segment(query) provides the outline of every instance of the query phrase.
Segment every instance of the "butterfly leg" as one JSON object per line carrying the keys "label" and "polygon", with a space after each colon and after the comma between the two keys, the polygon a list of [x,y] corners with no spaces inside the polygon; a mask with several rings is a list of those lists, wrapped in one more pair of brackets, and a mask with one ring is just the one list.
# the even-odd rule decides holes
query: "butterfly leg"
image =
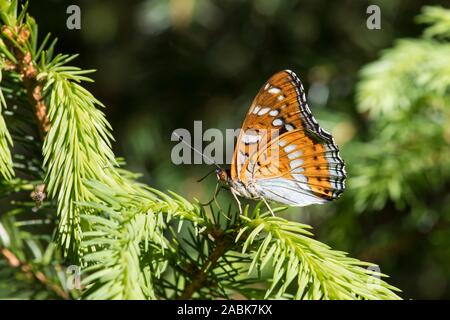
{"label": "butterfly leg", "polygon": [[230,188],[230,190],[233,196],[238,204],[240,213],[242,216],[243,212],[242,207],[237,195],[233,188]]}
{"label": "butterfly leg", "polygon": [[[218,208],[220,212],[224,213],[224,211],[217,200],[217,197],[219,193],[222,188],[219,183],[216,186],[216,192],[214,194],[213,199],[212,199]],[[228,218],[224,215],[227,219],[228,219]]]}
{"label": "butterfly leg", "polygon": [[263,201],[273,216],[275,216],[275,215],[268,203],[264,197],[261,197]]}
{"label": "butterfly leg", "polygon": [[[219,193],[221,188],[220,188],[219,184],[216,184],[215,190],[213,196],[213,198],[209,201],[206,203],[200,203],[200,205],[204,206],[208,206],[214,201],[218,206],[217,200],[218,199],[216,199]],[[219,207],[221,210],[220,206]]]}

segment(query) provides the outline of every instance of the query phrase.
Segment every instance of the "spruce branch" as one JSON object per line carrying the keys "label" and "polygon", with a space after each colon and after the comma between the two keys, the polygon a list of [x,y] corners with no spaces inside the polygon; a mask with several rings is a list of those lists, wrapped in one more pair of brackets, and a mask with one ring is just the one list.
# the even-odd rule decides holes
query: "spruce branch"
{"label": "spruce branch", "polygon": [[5,25],[1,28],[1,32],[5,39],[4,43],[6,47],[4,50],[11,53],[9,54],[13,57],[13,61],[9,61],[8,69],[11,71],[15,71],[19,74],[27,93],[29,101],[35,111],[36,118],[40,131],[42,140],[48,131],[50,126],[49,120],[47,114],[47,107],[43,98],[43,84],[37,79],[38,71],[32,56],[33,54],[27,45],[29,40],[31,31],[29,30],[30,24],[23,24],[21,25],[11,26]]}
{"label": "spruce branch", "polygon": [[[43,151],[46,172],[45,183],[49,198],[57,200],[57,210],[60,226],[56,235],[65,255],[78,262],[82,253],[78,250],[81,239],[80,210],[75,203],[93,200],[83,183],[83,179],[93,179],[104,182],[115,183],[113,176],[120,176],[113,171],[117,164],[111,149],[111,142],[110,126],[96,106],[104,106],[78,83],[82,81],[93,81],[83,75],[93,72],[66,65],[77,55],[53,55],[55,41],[46,47],[47,37],[41,46],[37,47],[37,27],[33,19],[25,14],[27,7],[23,7],[17,19],[5,19],[1,31],[4,46],[3,51],[8,60],[8,71],[18,74],[27,93],[29,102],[34,110],[41,136],[44,140]],[[13,2],[10,9],[13,16],[11,7],[18,6]]]}
{"label": "spruce branch", "polygon": [[[214,296],[226,298],[231,294],[248,292],[256,282],[267,282],[266,298],[325,299],[400,299],[395,293],[397,289],[378,278],[385,275],[372,270],[375,265],[347,257],[345,253],[333,250],[324,244],[311,238],[310,226],[271,216],[269,212],[260,213],[259,206],[250,213],[246,207],[246,214],[242,216],[231,214],[222,227],[217,218],[225,213],[219,212],[208,214],[201,208],[188,202],[179,196],[172,194],[172,198],[149,188],[132,194],[119,192],[104,185],[89,184],[103,204],[89,203],[83,204],[98,213],[83,217],[92,222],[93,231],[86,233],[85,246],[96,246],[96,251],[85,256],[91,265],[86,271],[88,275],[83,282],[88,288],[86,297],[95,299],[132,297],[141,299],[161,297],[165,289],[157,287],[162,285],[180,299]],[[170,230],[170,220],[189,221],[194,228],[188,239],[167,238],[161,235],[163,230]],[[148,279],[140,273],[139,264],[153,271]],[[261,276],[272,261],[273,275],[266,279]],[[169,285],[172,281],[164,277],[169,273],[175,275],[174,285]],[[158,223],[148,223],[148,219],[157,215]],[[191,255],[189,248],[195,249],[196,256]],[[132,282],[138,286],[127,287]],[[152,257],[151,263],[144,257]],[[125,275],[137,278],[121,278]],[[248,277],[241,278],[246,272]],[[257,271],[258,276],[251,276]]]}
{"label": "spruce branch", "polygon": [[442,7],[436,6],[425,6],[422,11],[422,14],[417,17],[416,21],[420,23],[428,24],[430,26],[425,29],[424,34],[425,37],[443,39],[450,39],[450,11]]}
{"label": "spruce branch", "polygon": [[[3,110],[7,107],[5,99],[1,87],[0,90],[0,176],[7,180],[11,180],[14,175],[13,165],[10,147],[12,147],[13,143],[11,136],[6,126],[5,120],[3,116]],[[0,67],[0,85],[2,80],[3,66]]]}
{"label": "spruce branch", "polygon": [[361,72],[361,80],[357,87],[357,99],[360,112],[369,114],[369,130],[375,136],[370,145],[366,143],[354,143],[349,161],[355,164],[350,169],[349,192],[354,192],[355,206],[358,211],[363,211],[368,208],[379,209],[383,208],[387,201],[393,201],[399,208],[422,197],[423,190],[440,184],[444,177],[450,177],[450,151],[448,147],[449,142],[446,124],[450,122],[450,100],[448,96],[450,89],[450,45],[446,36],[450,31],[450,11],[437,7],[425,7],[422,14],[418,17],[418,21],[429,24],[422,38],[416,39],[403,39],[398,41],[394,47],[384,51],[380,58],[364,67]]}
{"label": "spruce branch", "polygon": [[345,253],[333,250],[325,244],[311,238],[310,226],[303,224],[286,220],[279,217],[273,217],[268,213],[260,215],[257,211],[253,218],[246,216],[240,217],[247,222],[241,233],[247,232],[248,236],[242,248],[244,254],[259,236],[263,239],[254,255],[253,260],[249,268],[249,274],[255,268],[259,268],[260,273],[271,260],[274,269],[271,285],[266,294],[266,299],[279,285],[275,297],[281,297],[288,292],[289,287],[296,279],[297,289],[294,295],[294,299],[400,299],[395,293],[398,289],[389,285],[380,279],[373,285],[375,277],[384,276],[367,267],[375,267],[375,265],[346,257]]}
{"label": "spruce branch", "polygon": [[22,273],[24,273],[27,278],[33,278],[39,282],[47,288],[52,291],[58,296],[63,299],[67,300],[70,298],[68,293],[61,288],[60,286],[49,279],[47,277],[43,272],[36,270],[29,264],[20,260],[15,254],[8,249],[0,247],[0,253],[7,262],[10,267],[20,269]]}
{"label": "spruce branch", "polygon": [[49,243],[49,239],[41,235],[37,235],[30,232],[32,226],[45,226],[49,222],[41,219],[22,221],[18,221],[14,218],[21,212],[21,209],[15,209],[5,213],[0,218],[0,280],[0,292],[9,291],[14,295],[24,298],[26,297],[31,298],[35,295],[42,295],[49,298],[58,299],[70,299],[77,296],[69,291],[66,284],[67,280],[65,276],[63,264],[60,260],[53,244]]}
{"label": "spruce branch", "polygon": [[183,300],[190,299],[194,293],[206,285],[208,278],[209,270],[214,269],[218,260],[224,256],[227,251],[231,248],[234,243],[233,239],[230,235],[222,233],[219,228],[219,232],[212,232],[213,237],[216,244],[214,249],[209,255],[203,264],[199,269],[193,271],[193,276],[190,280],[190,283],[185,287],[183,291],[177,299]]}
{"label": "spruce branch", "polygon": [[[90,266],[84,271],[91,274],[82,281],[88,287],[95,281],[97,285],[94,290],[86,290],[85,297],[92,299],[137,299],[156,298],[153,288],[152,279],[145,276],[140,260],[143,251],[152,250],[158,251],[167,249],[167,242],[160,232],[162,221],[154,210],[160,210],[167,206],[162,203],[156,203],[148,199],[154,197],[143,190],[141,194],[137,193],[132,194],[134,199],[139,199],[143,202],[131,207],[121,208],[118,204],[117,199],[122,199],[125,195],[114,194],[111,198],[111,190],[103,192],[108,187],[95,184],[90,185],[96,185],[96,193],[100,200],[107,202],[111,207],[92,202],[83,204],[91,209],[102,210],[109,218],[93,215],[86,215],[82,217],[92,224],[93,230],[84,234],[83,246],[96,246],[96,251],[86,255],[85,260]],[[163,272],[166,267],[162,264],[156,266],[156,275]],[[145,248],[141,247],[141,242],[145,242]]]}
{"label": "spruce branch", "polygon": [[80,210],[75,203],[93,200],[92,196],[84,185],[84,179],[94,179],[100,181],[110,181],[116,164],[109,139],[113,138],[108,131],[109,126],[100,111],[95,108],[97,101],[92,95],[79,85],[59,75],[51,75],[53,84],[45,89],[49,91],[49,118],[52,124],[43,146],[44,164],[47,168],[46,184],[50,197],[58,199],[58,214],[60,218],[59,238],[68,255],[73,256],[80,255],[76,251],[81,240]]}
{"label": "spruce branch", "polygon": [[[105,106],[83,87],[83,82],[92,81],[87,75],[92,72],[70,65],[76,55],[55,54],[56,40],[50,41],[49,35],[39,44],[36,22],[26,14],[26,5],[19,11],[17,1],[0,0],[2,26],[0,48],[2,72],[7,74],[12,83],[2,82],[2,89],[17,100],[17,110],[32,109],[42,138],[43,169],[33,171],[25,156],[14,155],[14,165],[30,174],[36,180],[8,179],[0,183],[0,196],[5,196],[35,187],[35,196],[43,190],[40,178],[42,170],[49,201],[47,218],[53,223],[59,252],[64,262],[78,261],[83,268],[82,297],[86,299],[121,299],[228,298],[237,295],[253,298],[328,299],[396,299],[398,290],[381,280],[373,282],[374,277],[383,275],[366,268],[373,265],[349,257],[312,238],[309,226],[272,216],[267,212],[261,213],[260,204],[251,210],[247,207],[243,216],[231,210],[227,212],[203,207],[174,193],[167,194],[138,183],[136,175],[123,169],[112,152],[112,130],[101,109]],[[32,243],[33,248],[47,245],[44,255],[40,250],[36,250],[40,256],[52,257],[52,246],[30,232],[23,232],[27,237],[26,241],[17,241],[18,253],[13,256],[7,246],[2,245],[2,255],[11,268],[28,272],[51,291],[64,298],[50,279],[43,277],[38,269],[35,273],[23,249],[24,243]],[[6,150],[0,157],[0,171],[5,178],[11,178],[13,174],[9,150],[12,143],[2,117],[0,117],[0,150]],[[8,213],[8,217],[25,212],[35,203],[24,203]],[[21,234],[16,228],[5,231],[0,229],[0,237]],[[16,111],[14,121],[27,121],[27,117]],[[16,142],[27,145],[23,137]]]}
{"label": "spruce branch", "polygon": [[[387,49],[379,60],[367,65],[361,72],[362,81],[358,84],[357,91],[358,109],[362,112],[368,112],[372,119],[376,120],[386,116],[392,119],[397,119],[403,116],[413,108],[417,103],[431,95],[443,96],[450,86],[450,79],[448,75],[450,70],[450,43],[441,43],[427,39],[397,40],[397,45],[391,49]],[[403,58],[408,55],[408,59]]]}

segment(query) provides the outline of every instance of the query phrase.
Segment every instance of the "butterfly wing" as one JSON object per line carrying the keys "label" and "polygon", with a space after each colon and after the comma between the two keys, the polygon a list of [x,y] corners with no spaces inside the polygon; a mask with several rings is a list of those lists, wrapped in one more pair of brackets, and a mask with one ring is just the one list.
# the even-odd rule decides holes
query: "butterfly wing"
{"label": "butterfly wing", "polygon": [[343,161],[339,155],[339,151],[331,135],[321,128],[312,115],[306,101],[304,89],[298,77],[291,71],[286,70],[273,75],[262,87],[252,103],[237,142],[231,168],[232,179],[236,179],[247,185],[251,180],[259,194],[267,199],[295,206],[301,206],[317,203],[323,203],[338,197],[344,191],[346,174]]}
{"label": "butterfly wing", "polygon": [[[304,128],[299,116],[300,108],[297,98],[297,88],[288,75],[290,71],[281,71],[271,77],[261,88],[254,99],[249,109],[238,137],[231,167],[231,176],[233,180],[238,179],[245,182],[252,176],[249,170],[243,170],[244,165],[252,155],[263,148],[267,143],[280,134],[292,128]],[[289,123],[281,127],[273,126],[272,122],[282,114],[288,117]]]}

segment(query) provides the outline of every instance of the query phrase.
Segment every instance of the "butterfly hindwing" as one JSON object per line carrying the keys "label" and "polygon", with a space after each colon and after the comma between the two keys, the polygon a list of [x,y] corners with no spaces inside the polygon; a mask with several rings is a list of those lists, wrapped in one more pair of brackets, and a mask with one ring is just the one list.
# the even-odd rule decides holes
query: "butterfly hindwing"
{"label": "butterfly hindwing", "polygon": [[[323,200],[332,200],[338,197],[343,191],[345,178],[344,165],[337,152],[329,145],[312,139],[299,130],[295,130],[284,134],[272,140],[266,149],[273,149],[278,148],[278,159],[269,164],[254,167],[253,177],[257,185],[265,185],[270,184],[270,180],[275,180],[279,183],[285,182],[287,185],[296,187],[301,194],[309,193]],[[255,158],[249,160],[261,163],[260,159],[265,151],[263,151],[259,154],[255,155]]]}

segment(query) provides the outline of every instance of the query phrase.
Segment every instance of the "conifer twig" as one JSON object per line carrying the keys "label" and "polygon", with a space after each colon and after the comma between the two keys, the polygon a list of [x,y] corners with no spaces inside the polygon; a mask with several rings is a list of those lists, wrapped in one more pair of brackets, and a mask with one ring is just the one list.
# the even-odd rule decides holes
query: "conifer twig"
{"label": "conifer twig", "polygon": [[20,27],[16,27],[12,28],[4,25],[1,30],[2,34],[11,40],[9,44],[16,59],[17,63],[10,62],[11,66],[11,69],[16,70],[20,75],[27,93],[29,102],[33,106],[41,137],[43,139],[45,135],[50,129],[50,123],[47,114],[47,107],[43,99],[43,86],[37,79],[38,71],[35,65],[34,65],[31,52],[22,48],[17,47],[16,44],[20,45],[25,43],[29,40],[30,32],[25,24]]}
{"label": "conifer twig", "polygon": [[47,278],[43,272],[39,271],[35,272],[30,264],[23,262],[12,252],[6,248],[0,248],[0,254],[4,257],[7,262],[9,266],[20,269],[28,278],[34,278],[61,298],[66,300],[70,299],[68,293],[64,291],[61,287]]}
{"label": "conifer twig", "polygon": [[214,249],[203,264],[200,270],[197,269],[194,275],[190,284],[186,286],[181,294],[178,298],[180,300],[185,300],[190,299],[195,292],[204,287],[207,282],[208,274],[208,270],[211,270],[219,259],[229,250],[230,246],[234,242],[234,238],[228,235],[222,234],[224,233],[219,231],[209,233],[213,236],[217,243],[216,247]]}

